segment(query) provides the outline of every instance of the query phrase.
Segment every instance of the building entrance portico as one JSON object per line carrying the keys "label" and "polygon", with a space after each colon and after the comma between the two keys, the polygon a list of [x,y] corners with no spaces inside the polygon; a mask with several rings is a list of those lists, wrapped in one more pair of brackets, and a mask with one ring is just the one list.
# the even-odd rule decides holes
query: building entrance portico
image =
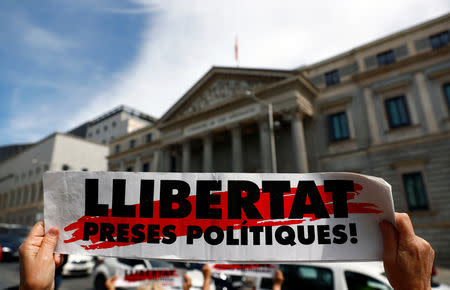
{"label": "building entrance portico", "polygon": [[[298,76],[292,77],[288,71],[277,71],[213,68],[176,104],[161,119],[161,134],[163,142],[161,149],[169,154],[163,154],[161,170],[166,171],[199,172],[271,172],[272,166],[269,128],[267,110],[265,106],[254,102],[245,95],[244,89],[251,89],[255,95],[266,103],[273,103],[274,119],[278,125],[275,129],[275,143],[288,141],[290,145],[282,144],[275,148],[284,148],[279,153],[277,163],[282,172],[308,172],[308,165],[303,128],[303,120],[313,115],[311,101],[316,93],[306,80]],[[278,86],[269,86],[275,81]]]}

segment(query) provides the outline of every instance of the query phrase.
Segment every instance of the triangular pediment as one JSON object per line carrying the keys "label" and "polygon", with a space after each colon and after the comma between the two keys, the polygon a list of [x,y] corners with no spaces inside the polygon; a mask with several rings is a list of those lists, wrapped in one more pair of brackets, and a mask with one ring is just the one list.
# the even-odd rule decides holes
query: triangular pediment
{"label": "triangular pediment", "polygon": [[240,68],[221,68],[213,67],[210,71],[203,76],[176,104],[170,108],[167,112],[161,119],[163,123],[182,118],[202,112],[206,111],[210,108],[216,107],[244,96],[246,92],[261,88],[269,84],[277,82],[291,76],[294,72],[285,70],[242,69]]}

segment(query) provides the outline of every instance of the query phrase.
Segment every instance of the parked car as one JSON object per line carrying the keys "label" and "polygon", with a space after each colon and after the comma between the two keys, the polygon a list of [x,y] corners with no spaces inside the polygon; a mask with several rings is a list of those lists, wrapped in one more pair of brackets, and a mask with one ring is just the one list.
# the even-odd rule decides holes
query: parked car
{"label": "parked car", "polygon": [[95,260],[93,256],[75,255],[68,255],[67,260],[67,261],[62,267],[62,275],[65,276],[69,276],[88,275],[92,274],[95,266],[96,264]]}
{"label": "parked car", "polygon": [[27,237],[29,232],[31,229],[31,227],[29,226],[17,224],[12,224],[0,223],[0,234],[12,234],[20,236],[25,238]]}
{"label": "parked car", "polygon": [[19,253],[18,249],[25,239],[25,238],[17,235],[11,234],[0,234],[0,245],[2,245],[1,251],[2,251],[2,261],[17,260],[19,257]]}
{"label": "parked car", "polygon": [[[106,258],[99,258],[99,265],[95,269],[93,274],[94,278],[94,289],[105,289],[104,283],[108,279],[116,274],[118,270],[146,269],[161,268],[175,268],[173,264],[168,262],[156,260],[125,259],[121,258]],[[203,275],[201,271],[197,269],[186,269],[190,266],[183,265],[182,271],[186,271],[186,274],[190,277],[192,281],[192,285],[190,289],[202,289],[203,283]],[[210,290],[216,290],[213,282],[210,286]]]}
{"label": "parked car", "polygon": [[18,249],[25,239],[29,233],[30,227],[22,225],[0,223],[0,241],[2,256],[2,261],[15,260],[19,258],[19,254]]}

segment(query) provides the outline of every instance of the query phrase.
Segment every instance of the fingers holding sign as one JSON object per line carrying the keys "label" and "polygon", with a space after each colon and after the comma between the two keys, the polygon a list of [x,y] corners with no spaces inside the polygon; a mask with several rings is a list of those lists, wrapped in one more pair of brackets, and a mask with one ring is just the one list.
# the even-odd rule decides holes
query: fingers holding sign
{"label": "fingers holding sign", "polygon": [[51,228],[46,234],[44,228],[44,223],[41,221],[34,225],[25,241],[19,248],[20,260],[20,289],[53,289],[54,285],[54,277],[55,269],[62,261],[61,256],[53,253],[57,243],[59,232],[57,228]]}
{"label": "fingers holding sign", "polygon": [[383,260],[386,274],[392,286],[396,289],[430,289],[430,283],[431,273],[434,257],[434,252],[429,243],[423,239],[415,235],[411,221],[408,215],[403,213],[395,213],[397,228],[387,221],[380,222],[380,228],[383,235],[384,251]]}

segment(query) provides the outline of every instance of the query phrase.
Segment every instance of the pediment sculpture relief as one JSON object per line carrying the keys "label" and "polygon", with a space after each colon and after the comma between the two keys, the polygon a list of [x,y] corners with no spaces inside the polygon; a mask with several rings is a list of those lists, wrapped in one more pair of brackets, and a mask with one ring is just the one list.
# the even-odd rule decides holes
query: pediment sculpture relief
{"label": "pediment sculpture relief", "polygon": [[250,90],[261,87],[266,84],[261,81],[234,80],[224,79],[218,79],[210,86],[204,91],[191,103],[187,109],[183,111],[180,115],[184,115],[204,110],[206,108],[218,104],[235,97],[243,96],[247,90]]}

